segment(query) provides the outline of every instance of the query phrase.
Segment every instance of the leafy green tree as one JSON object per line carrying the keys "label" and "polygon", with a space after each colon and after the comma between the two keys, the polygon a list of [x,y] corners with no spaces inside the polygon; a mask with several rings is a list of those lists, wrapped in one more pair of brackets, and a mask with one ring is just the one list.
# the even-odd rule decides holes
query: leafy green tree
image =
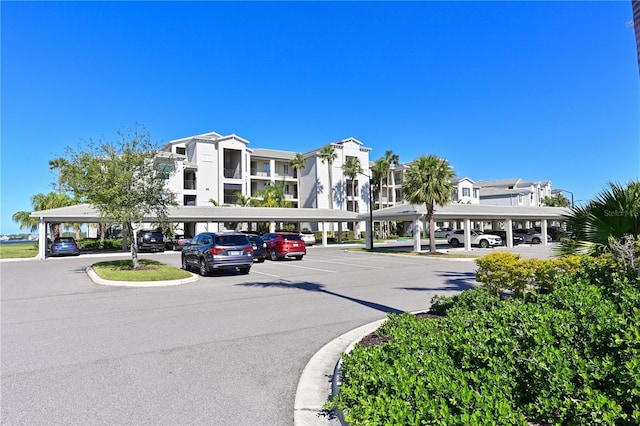
{"label": "leafy green tree", "polygon": [[[455,175],[453,169],[447,160],[433,155],[429,155],[420,157],[414,161],[406,172],[402,188],[403,193],[407,201],[413,204],[418,204],[425,203],[427,212],[426,218],[429,224],[429,235],[434,235],[435,231],[435,223],[433,220],[433,215],[436,203],[443,206],[450,202],[453,189],[451,181]],[[436,253],[435,238],[430,238],[430,253]]]}
{"label": "leafy green tree", "polygon": [[154,215],[158,224],[166,223],[169,206],[176,205],[175,194],[166,188],[166,178],[172,171],[173,162],[156,156],[158,149],[151,141],[150,136],[145,128],[137,126],[124,132],[118,130],[116,142],[102,140],[98,142],[91,141],[83,148],[73,149],[67,146],[66,153],[67,164],[63,170],[63,182],[80,200],[88,202],[95,207],[106,221],[113,221],[123,224],[130,235],[134,236],[131,243],[131,253],[134,269],[139,269],[137,242],[135,236],[138,228],[146,218]]}
{"label": "leafy green tree", "polygon": [[293,159],[290,160],[289,164],[296,173],[297,177],[298,193],[298,208],[302,207],[302,202],[301,179],[301,172],[306,166],[306,158],[300,153],[296,153]]}
{"label": "leafy green tree", "polygon": [[[31,200],[34,211],[39,211],[70,206],[75,204],[74,200],[66,194],[62,193],[51,192],[46,194],[40,193],[33,196]],[[39,223],[38,219],[30,217],[31,212],[24,211],[20,211],[12,214],[12,220],[19,224],[19,229],[29,228],[32,233],[37,230]],[[61,230],[61,223],[49,223],[50,232],[51,238],[59,237]]]}
{"label": "leafy green tree", "polygon": [[333,194],[332,171],[332,166],[333,162],[337,159],[337,154],[333,145],[329,144],[322,148],[319,153],[318,156],[323,164],[326,162],[328,167],[329,187],[329,208],[333,210]]}
{"label": "leafy green tree", "polygon": [[571,203],[562,193],[557,193],[556,195],[543,197],[541,201],[544,206],[555,207],[569,207]]}
{"label": "leafy green tree", "polygon": [[562,254],[591,254],[610,250],[610,248],[626,240],[632,240],[637,241],[640,237],[640,182],[632,181],[625,187],[613,182],[593,200],[584,206],[576,206],[571,209],[571,213],[566,216],[567,238],[561,239],[558,251]]}

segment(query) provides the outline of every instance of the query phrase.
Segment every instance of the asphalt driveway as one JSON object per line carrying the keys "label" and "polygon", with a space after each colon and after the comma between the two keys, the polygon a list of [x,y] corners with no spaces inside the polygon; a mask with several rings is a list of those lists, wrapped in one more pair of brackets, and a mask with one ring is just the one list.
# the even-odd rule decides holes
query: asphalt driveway
{"label": "asphalt driveway", "polygon": [[[144,288],[101,286],[89,280],[84,268],[99,260],[124,257],[118,256],[99,258],[88,256],[0,263],[1,295],[1,343],[2,390],[1,411],[3,425],[69,424],[274,425],[293,425],[294,398],[300,374],[313,354],[330,340],[366,323],[384,318],[391,312],[424,310],[434,294],[451,294],[474,286],[474,262],[348,252],[339,247],[313,247],[302,261],[286,261],[255,264],[249,275],[227,274],[202,278],[197,282],[179,286]],[[178,251],[144,256],[178,266],[180,262]],[[328,420],[319,418],[317,424],[326,424]]]}

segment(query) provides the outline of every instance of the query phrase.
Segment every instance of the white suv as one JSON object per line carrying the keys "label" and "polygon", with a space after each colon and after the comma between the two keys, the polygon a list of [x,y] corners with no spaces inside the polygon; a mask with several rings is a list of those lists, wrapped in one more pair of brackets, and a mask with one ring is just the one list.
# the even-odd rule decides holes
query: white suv
{"label": "white suv", "polygon": [[[471,239],[471,246],[478,246],[484,248],[502,245],[502,241],[501,237],[496,235],[490,234],[482,234],[478,232],[472,230],[470,235]],[[464,230],[457,230],[447,236],[447,240],[452,247],[457,247],[464,244],[465,239]]]}

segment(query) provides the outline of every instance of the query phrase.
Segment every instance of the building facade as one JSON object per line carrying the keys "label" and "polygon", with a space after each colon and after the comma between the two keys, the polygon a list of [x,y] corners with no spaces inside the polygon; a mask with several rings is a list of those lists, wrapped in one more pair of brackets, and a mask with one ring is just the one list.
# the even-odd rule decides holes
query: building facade
{"label": "building facade", "polygon": [[[250,204],[251,199],[260,199],[263,190],[271,184],[281,185],[285,199],[292,208],[325,208],[362,213],[368,212],[372,205],[374,209],[391,207],[405,203],[402,191],[403,176],[412,163],[392,164],[388,177],[380,188],[370,188],[371,164],[369,156],[371,150],[358,140],[352,137],[335,142],[301,153],[306,162],[303,168],[294,170],[291,164],[297,153],[293,151],[287,151],[249,147],[249,141],[234,134],[224,136],[214,131],[170,141],[161,150],[159,156],[172,165],[173,173],[167,175],[167,187],[177,195],[179,205],[192,206]],[[519,178],[493,181],[486,180],[474,181],[467,177],[453,179],[452,203],[521,206],[541,206],[543,197],[551,195],[551,181],[525,181]],[[350,157],[355,157],[362,170],[353,181],[344,173],[344,166]],[[181,224],[186,235],[193,235],[206,229],[203,224]],[[354,230],[357,237],[366,229],[364,221],[345,225],[344,229]],[[328,145],[332,147],[335,158],[330,162],[322,158],[321,150]],[[299,224],[315,231],[318,224]]]}

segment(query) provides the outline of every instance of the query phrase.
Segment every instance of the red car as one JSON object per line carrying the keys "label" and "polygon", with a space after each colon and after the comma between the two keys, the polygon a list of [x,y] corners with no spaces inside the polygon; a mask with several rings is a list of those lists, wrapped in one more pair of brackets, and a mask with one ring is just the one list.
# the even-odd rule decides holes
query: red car
{"label": "red car", "polygon": [[267,253],[271,260],[286,259],[293,258],[300,261],[306,253],[306,246],[299,233],[287,232],[275,232],[262,235],[262,238],[266,244]]}

